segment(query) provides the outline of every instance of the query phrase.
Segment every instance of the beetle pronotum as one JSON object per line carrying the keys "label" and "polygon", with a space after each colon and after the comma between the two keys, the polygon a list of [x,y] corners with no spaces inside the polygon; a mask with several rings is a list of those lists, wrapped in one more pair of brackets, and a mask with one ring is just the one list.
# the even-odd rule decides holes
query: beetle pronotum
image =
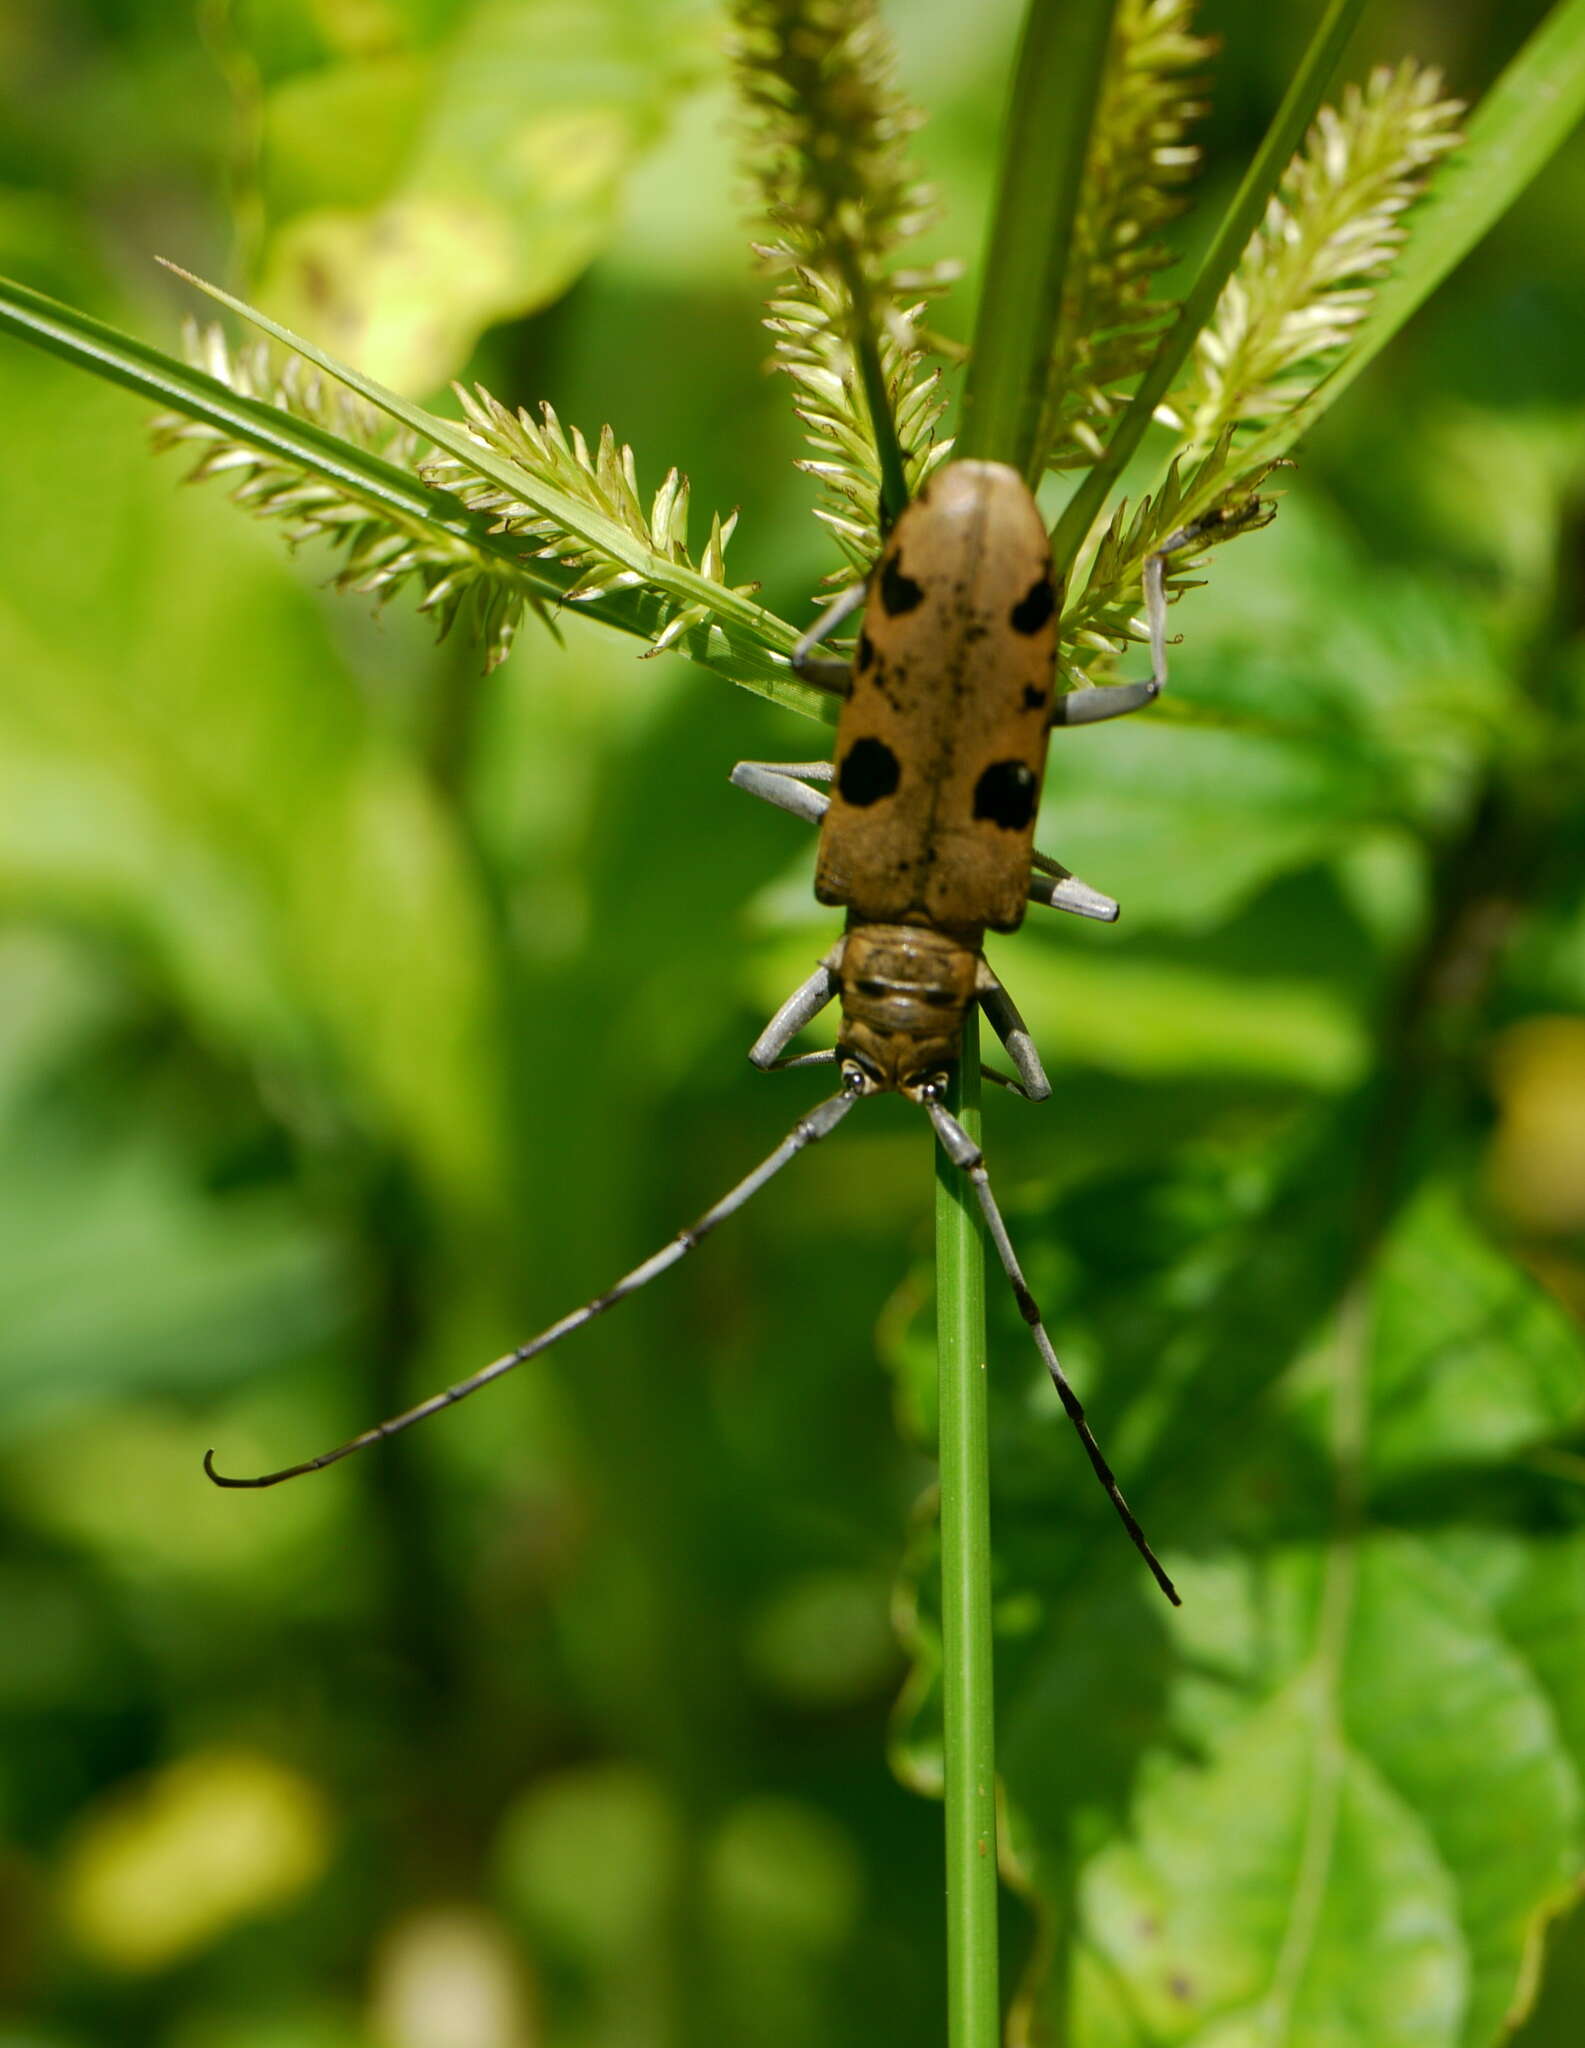
{"label": "beetle pronotum", "polygon": [[[859,1097],[892,1090],[925,1108],[944,1152],[970,1180],[993,1244],[1064,1407],[1123,1524],[1169,1600],[1179,1597],[1122,1495],[1064,1372],[1021,1271],[990,1185],[980,1148],[943,1104],[970,1005],[978,1003],[1014,1064],[1016,1092],[1043,1101],[1052,1090],[1020,1013],[982,954],[984,931],[1016,929],[1028,901],[1111,922],[1119,906],[1032,846],[1049,730],[1120,716],[1151,703],[1165,685],[1165,575],[1167,559],[1255,516],[1256,501],[1180,528],[1149,558],[1143,575],[1153,664],[1148,681],[1055,693],[1059,597],[1039,509],[1019,473],[996,462],[958,461],[943,467],[899,518],[868,581],[837,598],[796,650],[794,668],[844,698],[833,762],[738,763],[734,785],[820,827],[816,896],[848,912],[843,936],[770,1021],[748,1054],[758,1068],[836,1063],[841,1090],[800,1117],[779,1147],[694,1223],[599,1295],[471,1376],[315,1459],[249,1479],[222,1475],[207,1452],[204,1469],[220,1487],[264,1488],[327,1466],[458,1402],[563,1339],[678,1261],[807,1146],[833,1132]],[[843,1013],[834,1050],[784,1058],[794,1036],[836,997]],[[815,646],[862,603],[865,609],[852,667],[815,656]]]}

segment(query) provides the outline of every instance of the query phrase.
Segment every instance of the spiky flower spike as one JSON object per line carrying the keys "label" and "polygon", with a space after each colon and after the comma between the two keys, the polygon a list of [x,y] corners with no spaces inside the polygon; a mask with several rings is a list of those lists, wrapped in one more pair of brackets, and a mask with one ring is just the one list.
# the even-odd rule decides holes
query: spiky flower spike
{"label": "spiky flower spike", "polygon": [[926,368],[919,324],[924,302],[946,282],[942,273],[905,273],[895,268],[898,251],[930,218],[931,196],[915,179],[905,145],[920,119],[891,84],[891,50],[871,0],[735,0],[732,57],[748,121],[749,164],[777,238],[757,251],[777,282],[766,315],[779,366],[791,376],[815,454],[799,465],[822,480],[825,502],[816,509],[843,549],[848,562],[830,581],[868,570],[887,526],[948,450],[932,438],[943,404],[937,393],[938,371]]}
{"label": "spiky flower spike", "polygon": [[712,516],[710,538],[698,563],[688,553],[689,482],[675,467],[667,473],[646,513],[640,497],[634,452],[606,425],[593,452],[576,426],[567,432],[549,402],[541,402],[539,422],[521,407],[513,414],[480,386],[472,393],[454,385],[471,439],[508,459],[527,480],[544,485],[636,540],[649,555],[642,568],[601,545],[596,528],[585,532],[536,505],[530,492],[510,491],[450,453],[424,464],[423,477],[454,492],[471,511],[490,514],[495,530],[527,538],[534,556],[555,559],[576,574],[562,601],[588,602],[611,592],[641,587],[663,600],[663,622],[649,651],[658,652],[713,616],[709,598],[668,574],[675,568],[739,597],[753,594],[759,584],[729,585],[723,559],[738,516]]}
{"label": "spiky flower spike", "polygon": [[[1096,546],[1084,587],[1071,598],[1063,620],[1061,658],[1069,686],[1099,680],[1125,645],[1145,638],[1138,610],[1143,563],[1174,530],[1216,512],[1223,516],[1207,538],[1228,538],[1266,523],[1273,509],[1255,498],[1272,462],[1241,459],[1242,439],[1286,416],[1312,393],[1346,347],[1404,239],[1402,219],[1439,160],[1458,143],[1462,103],[1443,97],[1440,73],[1408,62],[1346,89],[1340,108],[1322,109],[1200,336],[1191,368],[1158,417],[1179,436],[1161,487],[1133,510],[1121,503]],[[1165,581],[1169,597],[1182,593],[1197,565],[1193,551],[1173,561]]]}
{"label": "spiky flower spike", "polygon": [[[351,491],[234,439],[215,426],[176,414],[162,414],[150,424],[156,450],[183,447],[199,451],[187,480],[231,479],[233,501],[258,517],[279,521],[289,545],[323,537],[343,555],[334,586],[374,596],[383,604],[404,587],[416,586],[422,593],[419,609],[436,617],[442,638],[461,617],[482,642],[487,669],[506,658],[526,605],[543,606],[500,559],[422,521],[402,522],[387,505],[366,504]],[[263,340],[233,351],[219,326],[186,322],[182,333],[186,359],[241,396],[263,400],[415,474],[426,446],[298,357],[279,358]]]}
{"label": "spiky flower spike", "polygon": [[1204,452],[1230,429],[1270,424],[1307,397],[1346,346],[1404,240],[1402,218],[1438,160],[1456,146],[1463,103],[1442,96],[1441,72],[1407,61],[1346,89],[1340,109],[1323,108],[1197,343],[1192,375],[1170,400],[1169,423],[1179,427],[1187,446]]}
{"label": "spiky flower spike", "polygon": [[[667,473],[647,511],[639,498],[634,454],[605,426],[594,449],[543,404],[539,422],[520,410],[515,416],[484,391],[458,391],[469,438],[481,450],[506,457],[521,488],[508,489],[461,454],[436,451],[298,357],[278,358],[266,342],[232,352],[219,328],[184,330],[188,359],[240,395],[263,399],[448,492],[479,518],[477,530],[524,543],[495,550],[398,514],[202,423],[167,413],[151,423],[156,449],[187,445],[201,450],[189,481],[234,477],[233,499],[258,516],[280,520],[290,544],[322,536],[344,551],[336,586],[386,599],[415,582],[423,592],[420,610],[436,615],[443,636],[464,612],[483,643],[487,669],[505,658],[527,605],[549,623],[547,604],[589,603],[612,592],[641,588],[652,602],[643,629],[657,652],[716,617],[713,590],[724,599],[750,597],[758,584],[730,585],[723,558],[737,519],[714,516],[703,555],[695,562],[688,549],[689,485],[675,468]],[[550,577],[530,572],[541,561],[557,565]],[[535,502],[534,485],[545,486],[547,502]]]}
{"label": "spiky flower spike", "polygon": [[1159,230],[1181,210],[1200,155],[1187,136],[1204,110],[1202,73],[1214,50],[1213,42],[1192,32],[1195,0],[1120,0],[1114,21],[1074,219],[1072,246],[1052,359],[1048,401],[1041,435],[1045,467],[1060,471],[1090,465],[1103,453],[1106,428],[1121,403],[1121,392],[1143,373],[1175,306],[1153,295],[1154,275],[1174,259]]}

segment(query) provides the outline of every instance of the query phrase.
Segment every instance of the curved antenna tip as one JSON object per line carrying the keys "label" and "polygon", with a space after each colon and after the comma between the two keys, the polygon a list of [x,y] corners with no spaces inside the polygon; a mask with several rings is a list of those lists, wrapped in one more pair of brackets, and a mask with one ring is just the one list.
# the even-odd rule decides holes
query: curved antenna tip
{"label": "curved antenna tip", "polygon": [[203,1459],[203,1468],[207,1476],[214,1485],[220,1488],[244,1488],[258,1483],[247,1479],[230,1477],[220,1474],[214,1465],[214,1453],[212,1448],[205,1451]]}

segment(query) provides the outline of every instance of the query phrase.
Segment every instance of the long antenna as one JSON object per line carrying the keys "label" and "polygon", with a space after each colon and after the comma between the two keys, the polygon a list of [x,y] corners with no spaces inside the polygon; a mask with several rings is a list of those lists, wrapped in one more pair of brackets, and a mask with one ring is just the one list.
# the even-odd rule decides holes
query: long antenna
{"label": "long antenna", "polygon": [[1093,1468],[1130,1537],[1166,1597],[1175,1606],[1182,1604],[1175,1586],[1154,1553],[1140,1525],[1126,1501],[1086,1419],[1083,1406],[1065,1374],[1020,1267],[1002,1217],[991,1190],[981,1148],[956,1119],[930,1094],[922,1098],[944,1150],[971,1182],[1008,1280],[1064,1407],[1086,1451]]}
{"label": "long antenna", "polygon": [[806,1146],[823,1138],[836,1128],[858,1097],[854,1090],[846,1088],[802,1116],[774,1151],[694,1223],[605,1291],[525,1343],[458,1383],[330,1451],[308,1461],[256,1477],[232,1477],[216,1471],[212,1449],[204,1455],[204,1470],[217,1487],[262,1489],[316,1471],[387,1438],[464,1399],[571,1334],[678,1262],[718,1225],[743,1206]]}

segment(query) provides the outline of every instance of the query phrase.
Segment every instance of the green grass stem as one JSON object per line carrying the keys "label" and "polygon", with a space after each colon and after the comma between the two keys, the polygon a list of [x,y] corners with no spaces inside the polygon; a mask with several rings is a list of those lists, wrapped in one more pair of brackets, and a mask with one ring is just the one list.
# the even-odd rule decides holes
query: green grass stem
{"label": "green grass stem", "polygon": [[[995,1737],[985,1319],[985,1244],[979,1210],[964,1176],[937,1150],[937,1254],[944,1766],[948,1947],[948,2040],[951,2048],[996,2048],[1000,2038]],[[1009,462],[1033,482],[1075,212],[1116,0],[1030,0],[1018,54],[956,451],[959,456]],[[980,1132],[980,1079],[977,1019],[970,1015],[949,1107],[973,1136]]]}
{"label": "green grass stem", "polygon": [[[951,2048],[997,2048],[1000,2030],[997,1930],[998,1897],[985,1310],[985,1270],[983,1224],[968,1180],[937,1147],[937,1285],[944,1777],[948,1927],[948,2040]],[[973,1137],[981,1135],[978,1021],[971,1010],[948,1106]]]}
{"label": "green grass stem", "polygon": [[1015,71],[956,449],[958,456],[1009,462],[1035,483],[1040,426],[1047,399],[1050,362],[1090,129],[1111,29],[1115,0],[1030,0]]}

